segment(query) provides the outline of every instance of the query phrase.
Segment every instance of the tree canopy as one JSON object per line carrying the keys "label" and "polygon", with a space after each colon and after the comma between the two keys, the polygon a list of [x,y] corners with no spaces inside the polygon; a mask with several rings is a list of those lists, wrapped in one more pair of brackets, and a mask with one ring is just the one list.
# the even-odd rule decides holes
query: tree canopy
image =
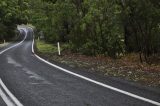
{"label": "tree canopy", "polygon": [[9,40],[13,38],[15,34],[15,30],[17,26],[17,24],[21,24],[22,23],[26,24],[28,20],[27,13],[28,15],[27,5],[28,7],[27,1],[17,0],[1,0],[0,3],[0,41],[5,40]]}
{"label": "tree canopy", "polygon": [[132,52],[136,52],[140,54],[140,58],[142,62],[144,56],[146,62],[150,56],[159,56],[160,52],[160,0],[8,0],[0,0],[0,14],[1,15],[0,22],[0,39],[4,39],[6,35],[7,36],[11,35],[10,32],[12,32],[16,24],[27,23],[32,23],[37,29],[37,33],[42,32],[44,35],[46,41],[53,43],[58,41],[69,44],[72,51],[76,52],[80,52],[87,55],[103,55],[110,56],[116,58],[126,53]]}

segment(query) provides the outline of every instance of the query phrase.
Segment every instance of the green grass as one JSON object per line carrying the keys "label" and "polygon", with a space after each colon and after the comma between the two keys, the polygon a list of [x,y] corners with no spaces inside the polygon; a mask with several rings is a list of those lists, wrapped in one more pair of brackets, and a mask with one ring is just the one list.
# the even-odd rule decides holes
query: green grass
{"label": "green grass", "polygon": [[46,54],[50,53],[48,54],[56,53],[57,51],[57,47],[52,44],[48,43],[45,42],[40,40],[36,40],[36,43],[38,51],[42,53],[48,53]]}
{"label": "green grass", "polygon": [[4,45],[4,43],[0,43],[0,47],[3,47],[9,44],[7,41]]}

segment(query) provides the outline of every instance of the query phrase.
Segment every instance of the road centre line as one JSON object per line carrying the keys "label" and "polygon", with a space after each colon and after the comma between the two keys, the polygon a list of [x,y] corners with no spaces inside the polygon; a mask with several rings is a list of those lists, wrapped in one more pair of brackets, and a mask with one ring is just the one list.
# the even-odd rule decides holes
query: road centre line
{"label": "road centre line", "polygon": [[[6,105],[9,106],[15,106],[15,105],[7,96],[2,90],[0,87],[0,97],[2,97],[3,101],[8,101],[4,103],[8,104]],[[0,81],[1,83],[1,78]]]}
{"label": "road centre line", "polygon": [[[5,86],[5,84],[2,82],[2,80],[0,79],[0,84],[4,90],[7,93],[8,96],[5,95],[5,93],[1,90],[1,92],[0,92],[1,94],[0,95],[6,104],[7,104],[7,106],[23,106],[22,103],[20,103],[20,101],[8,90],[8,88]],[[8,97],[9,96],[9,98]],[[12,99],[10,100],[10,99]],[[13,100],[11,101],[11,100]],[[13,101],[13,102],[12,101]],[[13,103],[14,102],[14,103]]]}

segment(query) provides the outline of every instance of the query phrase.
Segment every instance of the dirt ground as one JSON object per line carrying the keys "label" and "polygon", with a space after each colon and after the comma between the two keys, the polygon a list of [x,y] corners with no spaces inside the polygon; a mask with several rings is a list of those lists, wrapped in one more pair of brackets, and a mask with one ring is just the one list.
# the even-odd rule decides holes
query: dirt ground
{"label": "dirt ground", "polygon": [[98,72],[104,75],[105,76],[111,76],[118,77],[137,82],[141,84],[149,86],[153,86],[160,87],[160,65],[159,63],[150,65],[145,63],[140,63],[139,59],[137,54],[130,54],[123,57],[119,59],[113,59],[108,57],[100,56],[93,57],[91,56],[87,56],[75,53],[68,52],[64,51],[61,56],[59,56],[56,54],[45,54],[39,51],[38,50],[39,55],[44,56],[54,61],[69,65],[70,67],[74,67],[85,68],[89,71],[94,72]]}

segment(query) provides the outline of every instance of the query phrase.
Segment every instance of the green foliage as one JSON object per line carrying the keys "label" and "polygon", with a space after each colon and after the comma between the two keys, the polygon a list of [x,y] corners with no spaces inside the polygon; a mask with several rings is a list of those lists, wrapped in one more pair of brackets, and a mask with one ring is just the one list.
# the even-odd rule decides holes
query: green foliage
{"label": "green foliage", "polygon": [[[109,56],[116,58],[124,53],[131,52],[139,52],[141,57],[142,53],[147,61],[147,59],[150,56],[156,55],[160,53],[160,35],[159,37],[160,29],[160,10],[159,6],[160,2],[157,0],[12,0],[8,1],[6,0],[2,0],[0,3],[0,11],[1,19],[0,17],[1,34],[0,39],[4,39],[3,35],[7,35],[8,33],[13,31],[14,27],[17,23],[31,23],[36,27],[38,37],[43,35],[45,40],[51,43],[54,43],[58,41],[70,44],[71,51],[78,52],[88,55],[100,55],[98,54]],[[2,31],[7,29],[10,25],[12,31]]]}
{"label": "green foliage", "polygon": [[36,43],[38,50],[42,53],[47,53],[52,54],[57,52],[57,47],[53,46],[53,44],[45,43],[47,42],[42,41],[38,40],[40,41],[37,40]]}
{"label": "green foliage", "polygon": [[0,41],[5,40],[11,40],[15,35],[15,30],[17,26],[17,24],[26,23],[27,23],[27,15],[29,15],[29,14],[26,9],[27,9],[27,2],[25,2],[21,0],[23,4],[26,4],[24,5],[23,6],[18,3],[20,0],[1,0],[0,3]]}
{"label": "green foliage", "polygon": [[160,35],[159,37],[160,29],[159,25],[160,23],[160,9],[158,5],[159,5],[160,1],[152,0],[126,0],[122,2],[124,3],[120,3],[122,7],[123,11],[123,19],[125,34],[124,32],[125,38],[126,48],[127,50],[132,52],[135,51],[140,53],[141,60],[142,62],[142,58],[141,54],[143,54],[146,61],[147,61],[147,57],[154,55],[158,53],[159,55],[160,47]]}
{"label": "green foliage", "polygon": [[[79,10],[78,17],[81,17],[78,21],[79,24],[73,29],[73,33],[71,35],[71,41],[75,47],[73,48],[77,48],[77,51],[87,54],[92,55],[96,55],[101,54],[108,55],[112,57],[116,57],[119,55],[118,54],[122,53],[123,49],[123,45],[122,41],[123,37],[123,29],[122,31],[120,20],[117,18],[119,17],[121,12],[118,11],[121,11],[117,8],[118,4],[117,6],[114,2],[107,0],[101,0],[92,2],[94,1],[92,0],[86,0],[81,4],[83,9],[80,12],[80,8]],[[83,13],[85,15],[80,15]]]}

